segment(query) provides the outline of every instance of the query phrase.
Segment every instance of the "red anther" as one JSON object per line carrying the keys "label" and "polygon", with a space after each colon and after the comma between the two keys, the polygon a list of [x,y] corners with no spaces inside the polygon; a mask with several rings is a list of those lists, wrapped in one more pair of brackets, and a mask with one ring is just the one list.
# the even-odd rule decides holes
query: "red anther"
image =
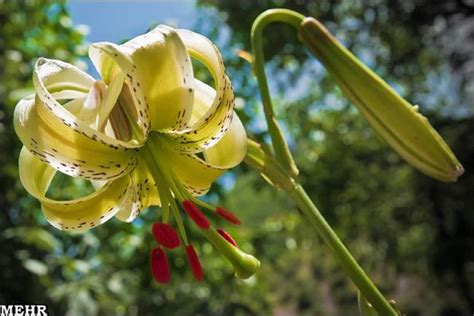
{"label": "red anther", "polygon": [[194,276],[197,281],[202,281],[204,277],[203,271],[198,257],[192,245],[188,245],[185,249],[189,265]]}
{"label": "red anther", "polygon": [[156,248],[151,251],[151,270],[154,278],[158,283],[165,284],[169,282],[170,278],[170,273],[167,255],[164,250],[160,247],[161,248]]}
{"label": "red anther", "polygon": [[217,229],[217,232],[225,239],[231,244],[236,247],[238,248],[238,246],[236,242],[229,233],[228,233],[222,229]]}
{"label": "red anther", "polygon": [[166,248],[171,249],[178,247],[180,245],[180,241],[179,236],[176,231],[175,231],[171,225],[163,223],[155,223],[154,225],[153,223],[152,231],[155,238],[157,242]]}
{"label": "red anther", "polygon": [[237,217],[236,215],[229,211],[220,207],[217,207],[215,213],[222,218],[231,223],[236,225],[240,225],[241,223],[241,222]]}
{"label": "red anther", "polygon": [[208,229],[210,226],[209,222],[205,216],[195,204],[188,200],[184,200],[182,206],[183,204],[183,207],[186,212],[196,224],[198,226],[203,229]]}

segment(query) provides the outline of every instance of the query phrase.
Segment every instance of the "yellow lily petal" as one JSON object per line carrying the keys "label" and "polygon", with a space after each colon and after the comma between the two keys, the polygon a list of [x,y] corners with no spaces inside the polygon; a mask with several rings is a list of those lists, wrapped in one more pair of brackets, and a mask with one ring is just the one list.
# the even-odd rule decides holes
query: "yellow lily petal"
{"label": "yellow lily petal", "polygon": [[[170,133],[169,136],[175,139],[179,145],[178,147],[180,151],[191,153],[201,152],[203,149],[211,147],[221,139],[227,130],[232,120],[234,103],[234,95],[230,80],[226,75],[222,58],[217,48],[205,37],[196,33],[186,30],[178,30],[179,35],[191,56],[202,62],[213,76],[215,84],[215,90],[204,83],[194,80],[196,108],[201,103],[205,103],[207,111],[196,120],[196,111],[193,115],[194,119],[191,123],[191,127],[178,133]],[[200,107],[199,111],[205,107]]]}
{"label": "yellow lily petal", "polygon": [[65,89],[60,91],[51,93],[51,95],[54,99],[58,100],[69,99],[84,99],[87,95],[88,94],[82,91]]}
{"label": "yellow lily petal", "polygon": [[156,131],[169,131],[180,130],[187,127],[187,122],[191,114],[193,99],[193,74],[191,62],[185,47],[174,29],[163,25],[160,25],[153,30],[143,35],[136,37],[120,46],[107,42],[93,44],[89,50],[89,54],[99,72],[106,82],[120,70],[126,75],[125,81],[133,91],[139,115],[139,124],[148,134],[149,124],[151,120],[151,128]]}
{"label": "yellow lily petal", "polygon": [[48,89],[58,92],[74,89],[78,91],[86,91],[92,84],[93,80],[74,66],[57,61],[43,60],[39,59],[34,76],[35,88],[37,93],[34,99],[22,99],[15,109],[14,122],[15,131],[22,142],[32,153],[58,170],[72,176],[78,176],[89,179],[110,179],[118,177],[132,169],[136,162],[135,152],[129,149],[137,145],[120,141],[92,129],[56,101],[50,93]]}
{"label": "yellow lily petal", "polygon": [[159,153],[163,157],[172,163],[171,167],[182,185],[193,195],[198,196],[206,194],[210,188],[210,185],[221,175],[228,169],[224,168],[220,168],[214,166],[193,154],[185,154],[170,150],[163,150],[163,152]]}
{"label": "yellow lily petal", "polygon": [[[55,100],[60,101],[67,101],[63,105],[64,109],[65,108],[75,116],[79,117],[78,113],[80,113],[84,106],[84,103],[89,94],[82,92],[74,90],[62,90],[62,91],[51,93],[51,95]],[[22,100],[27,100],[34,99],[36,95],[31,95],[33,96],[25,98]]]}
{"label": "yellow lily petal", "polygon": [[410,104],[396,93],[389,85],[362,63],[335,39],[323,25],[313,18],[305,18],[301,26],[300,35],[303,42],[320,61],[324,64],[346,96],[350,99],[378,133],[386,140],[389,145],[408,162],[427,175],[443,181],[455,181],[463,172],[463,168],[448,146],[423,115],[418,112],[418,107]]}
{"label": "yellow lily petal", "polygon": [[53,200],[45,196],[56,170],[41,161],[23,147],[19,160],[19,167],[20,179],[25,189],[33,196],[40,201],[44,215],[49,222],[55,227],[61,230],[72,231],[84,231],[101,224],[105,222],[115,215],[123,208],[128,208],[133,201],[134,195],[130,185],[130,177],[126,176],[108,182],[95,192],[87,196],[72,200],[62,201]]}
{"label": "yellow lily petal", "polygon": [[53,97],[51,93],[72,89],[88,93],[94,83],[94,79],[76,67],[61,61],[41,58],[36,62],[33,78],[36,96],[41,102],[37,102],[39,110],[46,112],[50,116],[52,121],[61,121],[67,125],[71,125],[72,129],[81,134],[100,143],[113,147],[126,148],[134,148],[141,147],[143,144],[132,140],[127,142],[119,140],[99,132],[95,129],[90,127],[76,117],[57,102]]}
{"label": "yellow lily petal", "polygon": [[214,146],[204,151],[205,161],[196,155],[179,152],[168,148],[161,147],[162,149],[159,155],[167,161],[171,162],[170,167],[183,185],[190,193],[197,196],[205,194],[210,188],[211,184],[229,168],[233,167],[240,163],[244,158],[246,154],[247,144],[247,137],[243,126],[239,118],[235,116],[227,132]]}
{"label": "yellow lily petal", "polygon": [[[232,112],[232,121],[228,129],[223,136],[217,143],[203,151],[206,158],[206,161],[215,166],[223,168],[231,168],[239,164],[245,158],[247,147],[247,137],[244,126],[235,112]],[[195,123],[206,114],[213,101],[215,94],[215,90],[201,82],[196,82],[196,86],[201,86],[201,89],[196,89],[195,100],[191,120],[191,124]]]}
{"label": "yellow lily petal", "polygon": [[98,124],[97,129],[102,130],[105,126],[107,122],[107,119],[117,103],[117,101],[122,90],[125,76],[121,73],[117,73],[112,79],[109,83],[107,91],[104,95],[102,102],[101,107],[98,114]]}
{"label": "yellow lily petal", "polygon": [[[83,108],[85,100],[85,98],[77,98],[67,102],[64,104],[63,105],[68,111],[77,116]],[[59,100],[58,98],[55,99]]]}
{"label": "yellow lily petal", "polygon": [[153,178],[146,166],[141,160],[131,174],[132,181],[131,185],[135,198],[130,201],[130,207],[123,207],[116,215],[117,218],[126,222],[131,222],[138,216],[140,211],[149,206],[161,206],[160,197],[159,198],[157,187]]}
{"label": "yellow lily petal", "polygon": [[213,146],[204,151],[204,155],[208,163],[216,167],[225,168],[231,168],[239,164],[243,161],[247,152],[247,136],[243,125],[238,116],[234,113],[233,119],[228,130],[220,140]]}

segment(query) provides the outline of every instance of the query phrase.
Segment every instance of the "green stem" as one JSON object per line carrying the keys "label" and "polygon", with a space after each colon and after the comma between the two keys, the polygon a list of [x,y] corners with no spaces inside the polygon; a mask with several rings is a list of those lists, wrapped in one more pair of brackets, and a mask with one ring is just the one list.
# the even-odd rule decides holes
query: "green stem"
{"label": "green stem", "polygon": [[272,184],[288,192],[301,210],[306,219],[310,222],[336,257],[345,272],[351,279],[365,298],[370,302],[379,315],[388,316],[397,316],[398,314],[380,292],[357,262],[313,203],[301,185],[295,180],[298,170],[274,114],[273,108],[264,68],[264,58],[262,40],[262,32],[265,26],[273,22],[284,22],[300,30],[304,16],[291,10],[281,9],[272,9],[264,12],[256,19],[252,27],[251,37],[254,69],[257,79],[269,132],[272,140],[274,155],[267,154],[259,144],[249,140],[248,153],[245,162],[262,173]]}
{"label": "green stem", "polygon": [[354,258],[314,204],[300,184],[296,184],[294,190],[289,192],[295,202],[304,215],[316,229],[324,241],[338,260],[346,273],[354,283],[363,295],[372,305],[379,315],[391,315],[396,316],[398,314],[384,297]]}
{"label": "green stem", "polygon": [[284,9],[272,9],[266,11],[259,15],[253,24],[251,32],[251,39],[254,71],[257,78],[265,115],[268,126],[268,130],[270,134],[276,159],[295,176],[298,174],[298,170],[285,140],[281,129],[276,119],[273,109],[272,101],[270,95],[266,76],[264,66],[265,65],[262,38],[263,29],[269,24],[275,22],[283,22],[291,25],[298,29],[305,16],[290,10]]}
{"label": "green stem", "polygon": [[147,167],[151,174],[158,188],[160,196],[163,200],[162,203],[169,203],[169,208],[173,214],[175,218],[178,229],[185,245],[189,244],[185,228],[180,214],[173,196],[172,195],[169,187],[170,183],[161,171],[159,167],[156,159],[156,155],[153,154],[153,152],[160,152],[155,150],[153,141],[149,141],[146,145],[142,147],[141,151],[141,155],[146,163]]}

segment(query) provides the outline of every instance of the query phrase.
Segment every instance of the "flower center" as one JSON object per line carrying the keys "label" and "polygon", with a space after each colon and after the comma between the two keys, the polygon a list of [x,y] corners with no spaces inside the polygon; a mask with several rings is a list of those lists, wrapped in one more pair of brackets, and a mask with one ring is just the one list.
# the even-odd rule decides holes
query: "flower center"
{"label": "flower center", "polygon": [[107,86],[102,80],[96,80],[90,89],[88,94],[85,100],[84,105],[77,117],[99,131],[122,141],[134,141],[139,142],[143,141],[143,134],[139,129],[137,125],[138,116],[137,109],[129,84],[125,81],[122,73],[117,73],[111,79]]}
{"label": "flower center", "polygon": [[[222,208],[214,206],[196,198],[186,190],[163,155],[165,151],[173,150],[172,146],[163,135],[152,131],[146,144],[139,152],[146,164],[156,183],[161,202],[161,220],[154,224],[152,231],[158,246],[151,253],[151,265],[152,273],[156,281],[160,283],[169,283],[169,270],[165,250],[171,250],[180,246],[182,241],[190,268],[196,280],[201,281],[204,275],[196,250],[189,241],[183,218],[187,217],[194,223],[199,230],[233,265],[238,277],[247,278],[254,274],[260,264],[258,260],[240,250],[230,234],[221,229],[214,229],[207,215],[212,215],[235,225],[239,225],[240,221],[233,213]],[[170,223],[171,216],[175,221],[177,232]]]}

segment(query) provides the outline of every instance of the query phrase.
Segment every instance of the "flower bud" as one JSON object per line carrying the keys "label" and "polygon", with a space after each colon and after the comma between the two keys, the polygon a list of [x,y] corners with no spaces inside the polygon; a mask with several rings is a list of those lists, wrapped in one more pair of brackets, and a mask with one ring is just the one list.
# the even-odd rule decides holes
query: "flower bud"
{"label": "flower bud", "polygon": [[335,80],[343,92],[355,105],[372,126],[385,140],[392,148],[408,162],[427,175],[442,181],[455,181],[465,171],[448,146],[423,115],[418,112],[418,107],[410,104],[396,93],[389,85],[360,61],[338,41],[329,32],[320,22],[313,18],[308,17],[303,20],[299,34],[302,41],[307,47],[323,64]]}

